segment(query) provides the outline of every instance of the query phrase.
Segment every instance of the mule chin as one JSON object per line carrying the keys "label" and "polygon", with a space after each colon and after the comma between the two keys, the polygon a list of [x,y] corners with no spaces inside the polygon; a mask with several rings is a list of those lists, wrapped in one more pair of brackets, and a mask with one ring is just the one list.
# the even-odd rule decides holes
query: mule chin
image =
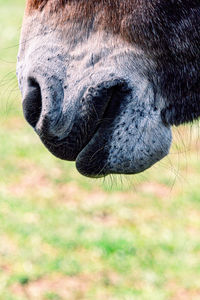
{"label": "mule chin", "polygon": [[111,104],[108,113],[108,118],[102,124],[91,140],[78,155],[76,159],[76,166],[79,172],[85,176],[98,178],[110,174],[136,174],[141,172],[150,167],[168,154],[171,144],[172,136],[170,127],[163,124],[160,114],[160,109],[154,107],[149,103],[150,99],[146,99],[142,102],[132,98],[131,96],[128,96],[125,102],[124,100],[117,114],[109,121],[109,115],[113,113],[114,109]]}

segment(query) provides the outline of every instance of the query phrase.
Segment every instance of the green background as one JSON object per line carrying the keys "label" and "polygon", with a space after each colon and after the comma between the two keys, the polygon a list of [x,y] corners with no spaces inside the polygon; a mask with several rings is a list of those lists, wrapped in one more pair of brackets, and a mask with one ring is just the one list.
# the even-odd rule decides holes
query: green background
{"label": "green background", "polygon": [[23,119],[20,96],[15,75],[15,68],[24,3],[22,0],[0,0],[0,208],[0,300],[20,300],[31,299],[57,300],[61,299],[68,300],[88,299],[97,300],[185,300],[200,299],[200,161],[198,155],[200,144],[198,124],[181,127],[174,130],[174,143],[169,156],[161,162],[143,174],[136,176],[110,176],[103,180],[94,180],[82,177],[76,170],[73,163],[63,162],[53,157],[43,146],[33,131]]}

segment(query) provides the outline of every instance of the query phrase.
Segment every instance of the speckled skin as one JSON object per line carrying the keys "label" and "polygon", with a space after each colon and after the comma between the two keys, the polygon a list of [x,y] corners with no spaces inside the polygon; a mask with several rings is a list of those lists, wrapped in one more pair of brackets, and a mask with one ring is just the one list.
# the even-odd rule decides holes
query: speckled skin
{"label": "speckled skin", "polygon": [[[165,94],[160,90],[159,81],[157,77],[158,66],[154,58],[140,45],[126,40],[121,36],[105,29],[97,30],[90,26],[85,27],[83,23],[68,20],[63,25],[48,18],[44,12],[36,11],[25,17],[18,59],[17,72],[20,88],[22,93],[24,114],[27,120],[39,136],[44,144],[53,154],[62,159],[76,161],[77,168],[84,176],[99,177],[112,173],[135,174],[145,170],[168,154],[172,140],[170,127],[176,120],[167,122],[172,117],[168,111],[170,105]],[[182,116],[183,121],[177,121],[177,124],[185,121]]]}

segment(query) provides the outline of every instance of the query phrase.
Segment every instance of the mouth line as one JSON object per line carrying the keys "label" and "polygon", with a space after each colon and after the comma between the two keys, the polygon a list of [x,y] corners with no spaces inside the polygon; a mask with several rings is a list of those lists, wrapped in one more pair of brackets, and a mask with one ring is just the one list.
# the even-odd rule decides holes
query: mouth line
{"label": "mouth line", "polygon": [[[70,143],[71,142],[66,141],[66,138],[63,138],[65,139],[55,141],[55,138],[50,139],[45,137],[41,135],[39,135],[40,138],[47,148],[51,151],[54,149],[54,152],[60,149],[60,150],[66,147],[69,150],[71,147],[71,151],[73,151],[75,147],[74,146],[72,143],[70,147]],[[98,122],[97,126],[94,132],[86,144],[82,145],[82,146],[78,152],[77,151],[76,157],[74,157],[73,161],[77,161],[76,160],[79,155],[88,145],[92,140],[101,127],[103,121],[104,122],[106,121],[103,119],[99,121]],[[67,161],[69,160],[68,158],[64,158],[62,159]],[[55,153],[53,154],[56,156],[57,156]]]}

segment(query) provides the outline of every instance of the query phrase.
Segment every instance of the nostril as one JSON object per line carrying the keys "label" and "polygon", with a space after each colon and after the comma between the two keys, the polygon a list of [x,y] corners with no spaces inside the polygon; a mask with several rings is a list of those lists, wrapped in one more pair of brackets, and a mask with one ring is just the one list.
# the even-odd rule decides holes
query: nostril
{"label": "nostril", "polygon": [[33,78],[29,78],[28,80],[28,84],[27,93],[23,101],[23,109],[24,115],[27,121],[31,126],[35,128],[38,121],[39,120],[42,109],[42,101],[41,90],[39,85],[37,81]]}

